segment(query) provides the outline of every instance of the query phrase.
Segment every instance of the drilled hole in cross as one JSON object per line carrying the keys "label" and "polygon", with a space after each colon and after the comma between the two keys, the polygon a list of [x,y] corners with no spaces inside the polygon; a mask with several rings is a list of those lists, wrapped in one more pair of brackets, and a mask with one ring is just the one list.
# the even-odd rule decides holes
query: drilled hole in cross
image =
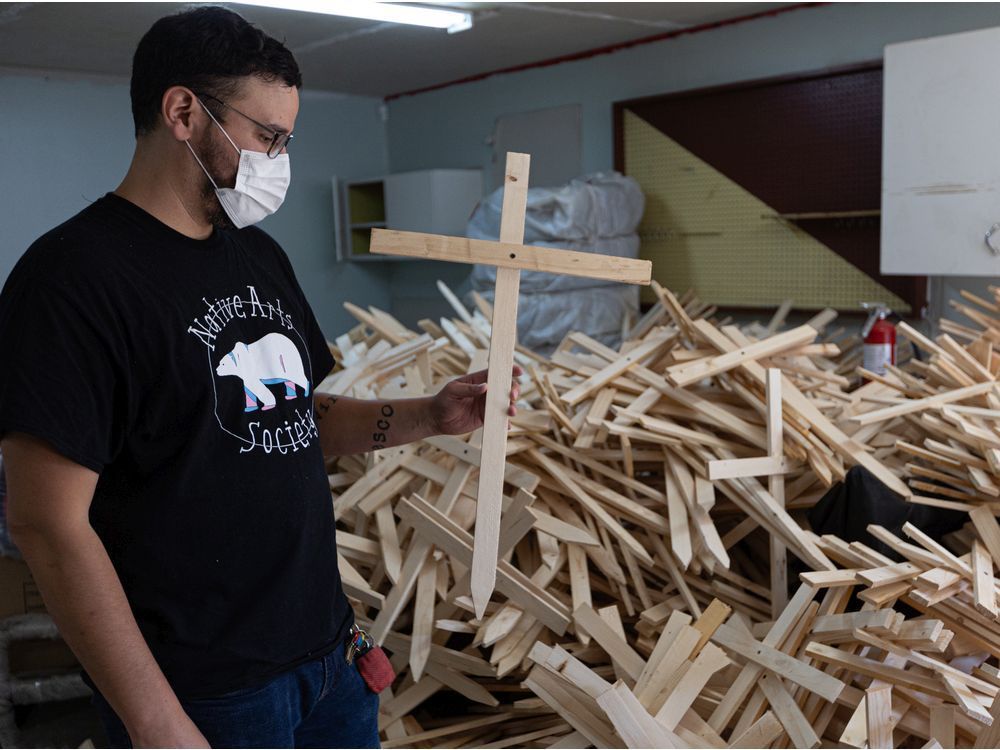
{"label": "drilled hole in cross", "polygon": [[511,259],[515,259],[516,258],[516,254],[514,253],[510,253],[510,257]]}

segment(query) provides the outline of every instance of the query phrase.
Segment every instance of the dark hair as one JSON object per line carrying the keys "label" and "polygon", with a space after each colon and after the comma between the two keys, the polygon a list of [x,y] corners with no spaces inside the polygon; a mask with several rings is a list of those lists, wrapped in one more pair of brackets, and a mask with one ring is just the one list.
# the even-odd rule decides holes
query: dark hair
{"label": "dark hair", "polygon": [[300,71],[292,53],[281,43],[224,7],[208,6],[168,16],[157,20],[139,42],[134,55],[130,89],[132,112],[137,136],[151,132],[157,126],[163,95],[168,88],[178,85],[225,100],[238,93],[242,78],[253,75],[269,82],[281,79],[286,85],[301,88],[302,82]]}

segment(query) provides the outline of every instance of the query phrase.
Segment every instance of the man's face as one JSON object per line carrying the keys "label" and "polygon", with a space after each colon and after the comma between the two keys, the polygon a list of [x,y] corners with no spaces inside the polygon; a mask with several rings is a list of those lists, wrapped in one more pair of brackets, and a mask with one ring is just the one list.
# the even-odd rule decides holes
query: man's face
{"label": "man's face", "polygon": [[[266,152],[274,131],[293,132],[299,105],[298,89],[277,82],[265,82],[256,77],[248,77],[244,82],[238,95],[224,102],[247,116],[243,117],[231,108],[209,101],[222,127],[239,148],[250,151]],[[192,144],[219,187],[234,188],[240,156],[234,147],[206,113],[201,110],[206,125],[200,138]],[[214,226],[220,228],[234,228],[232,223],[222,207],[207,176],[201,173],[200,196],[206,218]],[[247,117],[269,127],[266,131],[250,121]]]}

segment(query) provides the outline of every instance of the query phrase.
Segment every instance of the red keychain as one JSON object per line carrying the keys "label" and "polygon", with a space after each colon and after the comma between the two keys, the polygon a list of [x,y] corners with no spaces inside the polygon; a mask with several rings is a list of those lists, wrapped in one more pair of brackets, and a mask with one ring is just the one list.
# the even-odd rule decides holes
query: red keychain
{"label": "red keychain", "polygon": [[371,691],[377,694],[392,684],[396,676],[388,657],[380,646],[376,645],[367,632],[357,626],[353,625],[349,634],[346,659],[348,664],[352,664],[356,660],[359,673]]}

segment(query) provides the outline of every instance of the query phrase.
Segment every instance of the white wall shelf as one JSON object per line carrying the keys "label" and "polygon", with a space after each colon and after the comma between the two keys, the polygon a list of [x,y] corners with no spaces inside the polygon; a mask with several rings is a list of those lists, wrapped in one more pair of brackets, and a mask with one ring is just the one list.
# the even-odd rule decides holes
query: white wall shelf
{"label": "white wall shelf", "polygon": [[342,260],[391,262],[410,259],[393,256],[374,256],[369,253],[371,229],[380,228],[457,236],[464,236],[469,217],[483,195],[482,172],[478,169],[431,169],[387,175],[383,177],[342,182],[333,177],[334,213],[337,236],[338,258]]}

